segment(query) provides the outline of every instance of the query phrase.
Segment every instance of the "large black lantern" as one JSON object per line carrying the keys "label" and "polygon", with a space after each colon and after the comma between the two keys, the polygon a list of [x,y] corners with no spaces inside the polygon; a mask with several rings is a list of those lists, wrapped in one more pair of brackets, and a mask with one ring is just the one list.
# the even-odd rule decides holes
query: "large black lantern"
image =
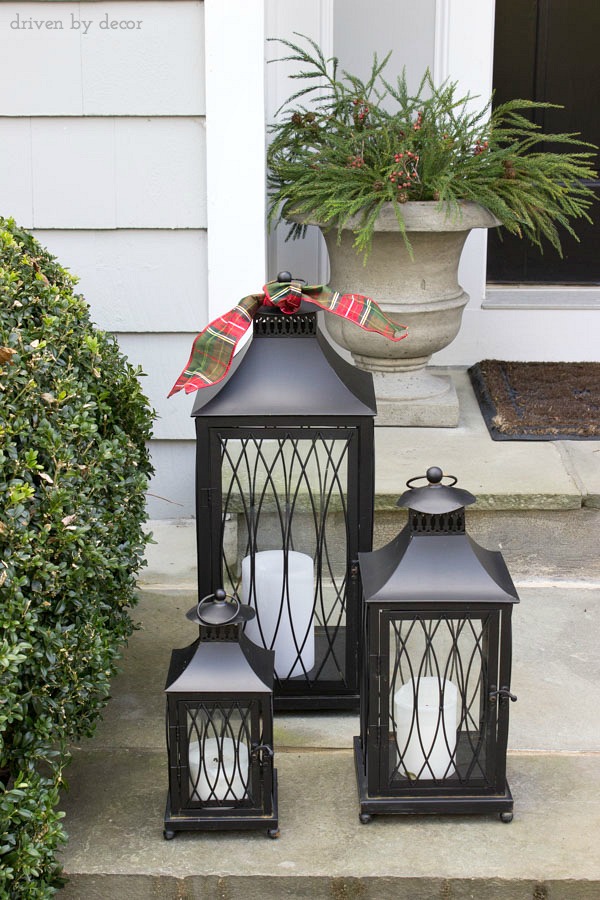
{"label": "large black lantern", "polygon": [[275,651],[275,709],[359,708],[358,659],[360,592],[358,580],[358,552],[371,550],[374,482],[373,421],[376,409],[371,375],[343,361],[320,332],[315,307],[303,302],[296,313],[286,315],[276,307],[263,306],[253,320],[253,340],[221,385],[200,392],[194,408],[197,442],[197,523],[199,596],[211,593],[218,584],[257,612],[254,620],[246,625],[246,634],[258,644]]}
{"label": "large black lantern", "polygon": [[362,663],[361,734],[354,741],[361,821],[367,822],[373,814],[446,813],[499,813],[503,822],[512,820],[513,800],[505,778],[509,711],[511,663],[511,612],[519,599],[501,554],[481,548],[465,532],[465,507],[476,500],[471,493],[454,487],[455,477],[448,485],[439,467],[428,469],[425,486],[413,486],[422,479],[412,479],[397,505],[408,508],[408,522],[400,534],[383,549],[359,555],[365,602],[365,643]]}
{"label": "large black lantern", "polygon": [[187,616],[199,625],[199,639],[185,649],[173,650],[166,684],[167,704],[167,737],[169,768],[169,787],[164,833],[167,840],[182,830],[200,830],[265,828],[270,837],[278,837],[277,790],[276,771],[273,766],[273,652],[253,644],[242,632],[243,624],[254,614],[251,609],[242,607],[237,600],[228,600],[223,590],[217,590],[214,596],[204,598]]}

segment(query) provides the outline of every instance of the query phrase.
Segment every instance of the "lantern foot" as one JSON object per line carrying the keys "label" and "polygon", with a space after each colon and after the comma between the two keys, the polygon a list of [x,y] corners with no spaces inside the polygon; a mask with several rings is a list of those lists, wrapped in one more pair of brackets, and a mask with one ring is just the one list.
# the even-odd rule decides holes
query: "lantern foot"
{"label": "lantern foot", "polygon": [[267,832],[267,836],[272,839],[278,839],[280,836],[280,831],[277,827],[273,829],[268,829]]}
{"label": "lantern foot", "polygon": [[364,813],[359,814],[359,819],[362,824],[367,824],[371,822],[372,818],[371,814]]}
{"label": "lantern foot", "polygon": [[163,836],[165,840],[171,840],[175,837],[176,833],[175,831],[168,829],[165,828],[163,831]]}
{"label": "lantern foot", "polygon": [[506,812],[501,812],[499,815],[500,820],[504,823],[508,823],[512,822],[513,818],[513,812],[511,811],[504,811]]}

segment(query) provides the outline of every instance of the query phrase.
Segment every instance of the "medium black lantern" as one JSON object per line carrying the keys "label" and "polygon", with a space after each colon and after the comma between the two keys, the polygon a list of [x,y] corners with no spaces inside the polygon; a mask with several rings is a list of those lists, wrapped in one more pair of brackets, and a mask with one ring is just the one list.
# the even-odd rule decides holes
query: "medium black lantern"
{"label": "medium black lantern", "polygon": [[368,822],[373,814],[446,813],[498,813],[504,822],[512,820],[513,800],[505,778],[509,711],[511,665],[511,612],[519,599],[501,554],[481,548],[465,532],[465,507],[476,500],[472,494],[454,487],[455,477],[446,485],[440,468],[429,468],[424,487],[412,487],[419,479],[412,479],[397,505],[408,508],[408,523],[400,534],[383,549],[359,555],[365,602],[365,643],[362,663],[361,736],[354,741],[361,821]]}
{"label": "medium black lantern", "polygon": [[179,830],[200,830],[265,828],[270,837],[278,837],[277,788],[276,771],[273,767],[273,652],[253,644],[243,633],[242,626],[253,614],[252,609],[242,607],[237,600],[227,600],[224,591],[220,590],[205,598],[186,615],[199,625],[199,638],[187,648],[173,651],[166,684],[167,704],[167,737],[169,768],[169,790],[165,820],[164,837],[171,840]]}
{"label": "medium black lantern", "polygon": [[371,550],[374,482],[373,421],[376,409],[371,375],[343,361],[319,331],[315,307],[304,302],[295,313],[285,314],[277,307],[263,306],[253,320],[253,340],[222,385],[201,391],[194,407],[197,442],[197,521],[199,596],[213,592],[215,585],[224,584],[228,592],[256,610],[256,618],[246,626],[246,633],[255,643],[275,650],[275,709],[359,708],[358,659],[360,591],[358,581],[358,552]]}

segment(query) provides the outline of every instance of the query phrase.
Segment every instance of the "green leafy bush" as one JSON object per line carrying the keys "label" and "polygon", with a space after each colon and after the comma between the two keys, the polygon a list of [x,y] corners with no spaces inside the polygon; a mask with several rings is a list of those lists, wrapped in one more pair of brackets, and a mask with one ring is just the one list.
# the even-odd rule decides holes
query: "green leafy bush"
{"label": "green leafy bush", "polygon": [[121,354],[114,339],[93,327],[85,301],[73,291],[76,281],[36,240],[12,221],[0,218],[0,715],[0,898],[39,898],[51,896],[61,881],[55,851],[65,839],[57,806],[70,741],[91,732],[106,700],[119,652],[133,629],[128,610],[134,602],[135,575],[142,563],[146,540],[141,527],[145,517],[145,492],[151,467],[146,446],[154,416],[138,383],[137,372]]}

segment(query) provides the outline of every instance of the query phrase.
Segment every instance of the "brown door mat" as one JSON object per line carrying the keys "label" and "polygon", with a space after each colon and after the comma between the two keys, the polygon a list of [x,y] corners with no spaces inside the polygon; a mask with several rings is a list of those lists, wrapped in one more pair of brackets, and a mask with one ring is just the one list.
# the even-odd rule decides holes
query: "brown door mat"
{"label": "brown door mat", "polygon": [[468,370],[480,407],[491,436],[495,440],[600,440],[600,363],[594,362],[516,362],[492,360],[483,360]]}

